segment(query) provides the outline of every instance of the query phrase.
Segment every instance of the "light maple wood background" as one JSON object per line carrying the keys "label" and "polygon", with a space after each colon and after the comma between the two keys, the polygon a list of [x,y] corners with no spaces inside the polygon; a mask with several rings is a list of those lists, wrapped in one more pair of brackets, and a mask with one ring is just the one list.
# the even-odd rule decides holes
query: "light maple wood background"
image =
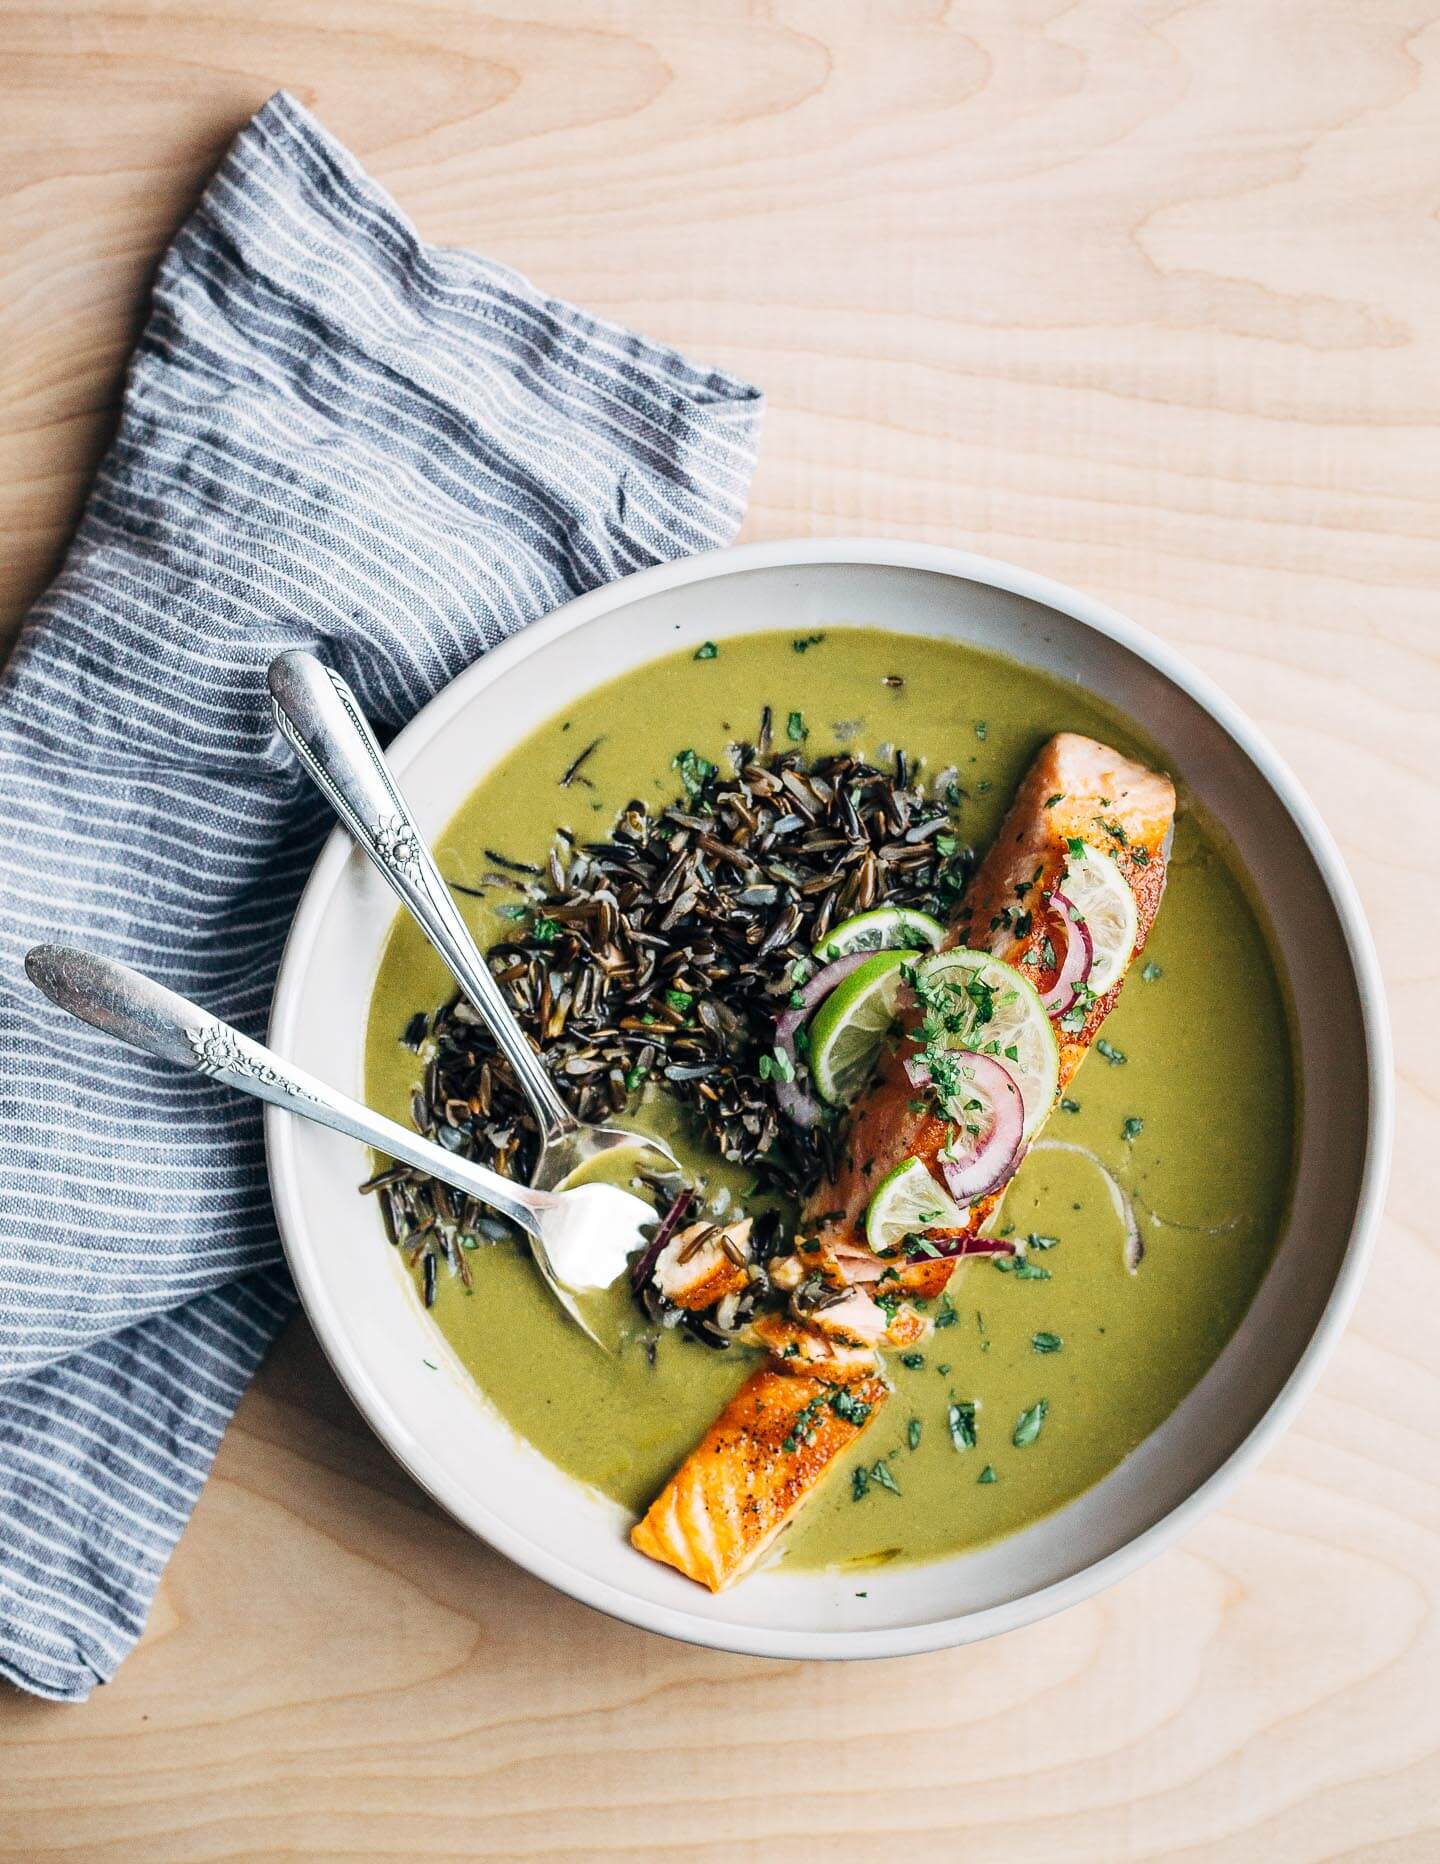
{"label": "light maple wood background", "polygon": [[236,128],[275,87],[289,86],[362,156],[432,239],[481,246],[557,291],[752,376],[771,404],[747,536],[862,531],[937,539],[1004,556],[1098,593],[1183,649],[1260,721],[1318,800],[1366,897],[1393,995],[1401,1089],[1396,1176],[1374,1273],[1343,1346],[1283,1446],[1185,1544],[1088,1606],[980,1648],[873,1666],[779,1666],[686,1649],[597,1617],[513,1569],[442,1518],[372,1440],[297,1322],[243,1404],[136,1655],[86,1707],[52,1707],[0,1691],[0,1853],[14,1858],[755,1858],[1032,1860],[1440,1858],[1440,1339],[1436,775],[1440,736],[1440,4],[1406,0],[981,0],[962,6],[790,0],[352,0],[7,0],[0,7],[0,623],[8,633],[54,569],[114,415],[122,367],[157,255]]}

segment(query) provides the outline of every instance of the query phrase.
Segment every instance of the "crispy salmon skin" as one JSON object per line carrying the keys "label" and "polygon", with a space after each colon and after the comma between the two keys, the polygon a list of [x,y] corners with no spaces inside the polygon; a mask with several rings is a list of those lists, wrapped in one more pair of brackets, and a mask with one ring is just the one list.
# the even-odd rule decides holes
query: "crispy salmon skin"
{"label": "crispy salmon skin", "polygon": [[802,1504],[868,1426],[890,1389],[882,1378],[874,1376],[841,1386],[812,1377],[761,1369],[745,1383],[630,1534],[637,1550],[670,1566],[713,1591],[720,1591],[751,1569]]}

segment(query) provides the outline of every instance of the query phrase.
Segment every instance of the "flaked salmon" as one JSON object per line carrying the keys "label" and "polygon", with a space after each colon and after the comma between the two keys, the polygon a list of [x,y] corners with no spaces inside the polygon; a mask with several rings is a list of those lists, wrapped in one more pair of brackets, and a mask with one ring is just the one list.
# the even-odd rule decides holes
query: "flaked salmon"
{"label": "flaked salmon", "polygon": [[847,1384],[834,1384],[813,1376],[786,1375],[767,1368],[752,1374],[631,1533],[632,1545],[649,1557],[668,1564],[715,1592],[744,1575],[771,1545],[796,1512],[868,1426],[890,1391],[882,1377],[872,1376]]}

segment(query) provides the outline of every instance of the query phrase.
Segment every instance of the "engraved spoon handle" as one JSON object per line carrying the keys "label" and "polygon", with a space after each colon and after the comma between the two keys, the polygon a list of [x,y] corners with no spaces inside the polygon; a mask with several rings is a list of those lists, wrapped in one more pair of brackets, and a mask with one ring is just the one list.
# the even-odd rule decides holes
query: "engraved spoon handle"
{"label": "engraved spoon handle", "polygon": [[555,1195],[529,1188],[448,1151],[408,1129],[368,1109],[293,1066],[190,1001],[120,963],[79,950],[49,945],[32,948],[25,961],[30,980],[63,1010],[130,1045],[220,1081],[233,1088],[352,1137],[401,1162],[409,1164],[474,1197],[514,1221],[540,1243],[540,1217],[561,1203]]}
{"label": "engraved spoon handle", "polygon": [[307,652],[291,649],[271,663],[268,679],[276,721],[306,770],[379,871],[408,908],[494,1036],[534,1109],[546,1144],[578,1125],[504,1000],[416,824],[354,694],[340,675]]}

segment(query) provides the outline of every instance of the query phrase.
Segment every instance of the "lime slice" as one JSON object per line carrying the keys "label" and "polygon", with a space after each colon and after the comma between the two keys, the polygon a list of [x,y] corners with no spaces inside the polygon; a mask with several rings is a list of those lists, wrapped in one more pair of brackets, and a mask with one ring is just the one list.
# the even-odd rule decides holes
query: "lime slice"
{"label": "lime slice", "polygon": [[823,964],[858,951],[875,951],[902,947],[938,950],[945,939],[945,927],[930,915],[912,908],[887,906],[873,909],[850,918],[832,930],[813,947],[814,957]]}
{"label": "lime slice", "polygon": [[907,1158],[886,1176],[872,1198],[865,1217],[868,1246],[878,1254],[898,1249],[905,1236],[932,1228],[963,1229],[966,1217],[919,1158]]}
{"label": "lime slice", "polygon": [[1086,843],[1084,855],[1070,859],[1060,889],[1085,921],[1093,943],[1092,965],[1086,983],[1096,996],[1103,996],[1124,976],[1138,934],[1138,913],[1132,890],[1115,861],[1101,850]]}
{"label": "lime slice", "polygon": [[818,1092],[833,1105],[849,1105],[868,1083],[885,1040],[895,1022],[895,1003],[901,984],[901,966],[914,963],[920,954],[913,950],[883,950],[861,964],[825,998],[809,1027],[808,1061]]}
{"label": "lime slice", "polygon": [[1017,1082],[1024,1105],[1023,1142],[1050,1113],[1058,1087],[1059,1049],[1050,1019],[1035,988],[1018,970],[988,953],[967,948],[955,948],[926,957],[917,968],[918,986],[931,1028],[937,1020],[958,1021],[958,1026],[935,1035],[941,1046],[975,1050],[996,1057]]}

